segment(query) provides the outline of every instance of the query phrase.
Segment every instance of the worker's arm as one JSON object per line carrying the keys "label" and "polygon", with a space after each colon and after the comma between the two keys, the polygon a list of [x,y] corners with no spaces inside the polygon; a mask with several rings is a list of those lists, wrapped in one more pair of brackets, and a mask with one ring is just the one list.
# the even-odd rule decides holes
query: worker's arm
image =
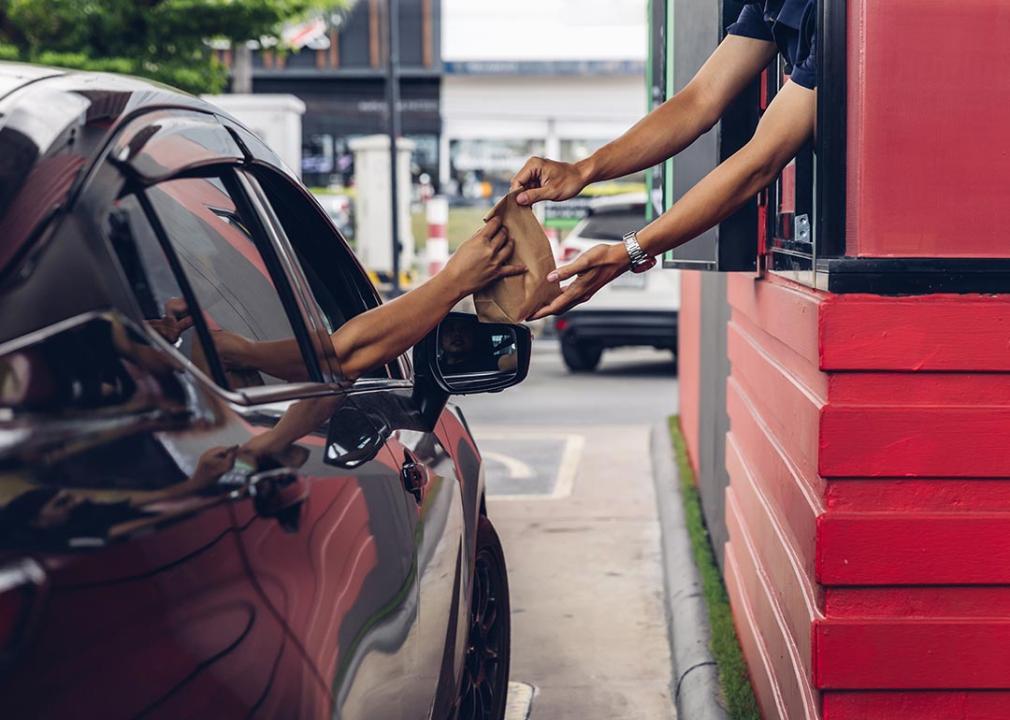
{"label": "worker's arm", "polygon": [[[718,224],[772,182],[814,132],[816,121],[816,92],[789,81],[777,95],[764,114],[753,138],[740,150],[712,171],[689,191],[669,210],[640,231],[637,236],[642,249],[651,256],[656,256],[686,242]],[[558,298],[535,314],[534,319],[563,312],[588,299],[601,287],[629,269],[629,258],[623,243],[596,245],[573,262],[556,270],[557,279],[564,280],[577,276]]]}
{"label": "worker's arm", "polygon": [[562,201],[577,195],[586,185],[627,175],[655,165],[678,153],[715,125],[730,102],[770,62],[776,51],[774,43],[730,34],[719,46],[685,88],[650,113],[620,137],[601,148],[587,158],[575,163],[565,163],[537,157],[531,158],[512,179],[511,190],[526,188],[517,198],[518,203],[527,205],[542,200]]}

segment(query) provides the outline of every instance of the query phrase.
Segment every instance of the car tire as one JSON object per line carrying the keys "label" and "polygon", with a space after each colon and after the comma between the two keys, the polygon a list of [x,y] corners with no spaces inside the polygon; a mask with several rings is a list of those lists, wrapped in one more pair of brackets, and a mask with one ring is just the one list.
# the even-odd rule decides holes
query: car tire
{"label": "car tire", "polygon": [[457,720],[503,720],[505,716],[508,690],[510,658],[510,608],[508,582],[504,556],[499,538],[490,520],[482,515],[478,519],[476,553],[467,645],[458,704]]}
{"label": "car tire", "polygon": [[601,346],[589,344],[584,342],[562,341],[561,346],[562,358],[567,368],[573,373],[590,372],[595,370],[600,364],[603,350]]}

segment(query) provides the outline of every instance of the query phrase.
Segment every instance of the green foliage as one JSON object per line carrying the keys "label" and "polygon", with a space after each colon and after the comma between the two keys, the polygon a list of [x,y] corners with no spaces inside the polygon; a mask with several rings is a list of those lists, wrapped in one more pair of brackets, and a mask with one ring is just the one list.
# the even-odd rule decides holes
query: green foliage
{"label": "green foliage", "polygon": [[718,666],[720,682],[727,710],[731,720],[760,720],[760,713],[749,679],[747,666],[738,641],[728,598],[713,551],[709,534],[705,524],[700,496],[689,461],[683,436],[680,430],[678,416],[670,416],[669,426],[676,458],[679,480],[687,527],[706,602],[711,630],[710,648]]}
{"label": "green foliage", "polygon": [[220,92],[227,82],[227,73],[216,61],[206,41],[212,38],[222,38],[234,42],[277,36],[283,23],[311,12],[336,8],[345,3],[338,0],[0,0],[0,58],[82,69],[136,74],[173,85],[192,92]]}

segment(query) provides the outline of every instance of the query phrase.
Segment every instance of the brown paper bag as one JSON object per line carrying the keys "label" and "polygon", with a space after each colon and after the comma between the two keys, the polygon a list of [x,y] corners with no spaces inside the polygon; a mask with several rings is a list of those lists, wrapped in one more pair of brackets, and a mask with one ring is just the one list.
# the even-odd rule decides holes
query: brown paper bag
{"label": "brown paper bag", "polygon": [[518,205],[515,198],[519,190],[505,195],[485,218],[485,222],[494,217],[500,217],[514,243],[513,255],[507,262],[524,265],[528,271],[520,275],[502,278],[475,293],[474,300],[477,315],[481,322],[518,324],[524,321],[537,310],[557,297],[561,291],[559,282],[549,283],[545,278],[556,267],[551,247],[542,227],[536,218],[531,207]]}

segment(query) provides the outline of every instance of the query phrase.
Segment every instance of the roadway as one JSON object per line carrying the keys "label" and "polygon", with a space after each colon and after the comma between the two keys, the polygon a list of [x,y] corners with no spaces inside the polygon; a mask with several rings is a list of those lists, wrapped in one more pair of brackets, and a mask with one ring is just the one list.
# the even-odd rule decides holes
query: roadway
{"label": "roadway", "polygon": [[459,402],[480,444],[487,468],[490,514],[501,535],[509,568],[513,611],[512,664],[513,694],[509,720],[528,717],[534,720],[663,720],[675,717],[669,688],[671,676],[659,541],[648,446],[649,425],[676,411],[677,385],[670,353],[641,349],[605,352],[601,368],[595,373],[574,376],[565,370],[554,340],[537,339],[530,376],[523,384],[501,394],[464,397]]}

